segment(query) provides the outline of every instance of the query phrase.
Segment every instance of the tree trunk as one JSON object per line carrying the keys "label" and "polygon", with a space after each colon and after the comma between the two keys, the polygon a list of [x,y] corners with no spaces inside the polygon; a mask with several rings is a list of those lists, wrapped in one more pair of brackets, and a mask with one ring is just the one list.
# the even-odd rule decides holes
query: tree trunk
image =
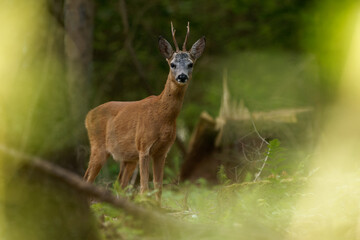
{"label": "tree trunk", "polygon": [[194,131],[189,144],[189,150],[187,155],[182,166],[180,176],[180,180],[183,181],[187,180],[194,181],[199,178],[203,178],[210,182],[215,183],[217,182],[216,175],[219,165],[219,161],[216,157],[215,141],[218,134],[218,130],[216,130],[216,122],[210,115],[205,112],[203,112],[200,117],[200,119]]}
{"label": "tree trunk", "polygon": [[74,149],[71,151],[66,150],[65,154],[70,164],[73,164],[72,169],[82,169],[85,165],[87,161],[80,153],[81,146],[86,140],[86,132],[84,124],[84,120],[89,108],[89,100],[90,84],[92,69],[92,52],[94,11],[92,0],[65,0],[64,9],[64,23],[65,37],[64,42],[66,62],[66,76],[68,87],[69,113],[73,128],[71,130],[72,138],[75,144]]}
{"label": "tree trunk", "polygon": [[89,83],[91,78],[92,60],[93,23],[94,14],[93,7],[93,2],[90,0],[65,0],[64,14],[65,14],[64,20],[65,34],[65,47],[67,71],[67,78],[69,89],[69,95],[71,107],[71,113],[74,120],[77,121],[81,119],[81,124],[88,109],[88,103]]}

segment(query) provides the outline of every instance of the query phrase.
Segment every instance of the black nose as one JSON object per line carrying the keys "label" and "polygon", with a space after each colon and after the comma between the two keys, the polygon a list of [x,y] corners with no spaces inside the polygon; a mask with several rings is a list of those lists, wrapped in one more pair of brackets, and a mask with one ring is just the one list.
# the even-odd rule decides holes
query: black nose
{"label": "black nose", "polygon": [[188,80],[188,76],[186,74],[182,73],[183,74],[180,74],[177,78],[178,81],[183,83],[187,81]]}

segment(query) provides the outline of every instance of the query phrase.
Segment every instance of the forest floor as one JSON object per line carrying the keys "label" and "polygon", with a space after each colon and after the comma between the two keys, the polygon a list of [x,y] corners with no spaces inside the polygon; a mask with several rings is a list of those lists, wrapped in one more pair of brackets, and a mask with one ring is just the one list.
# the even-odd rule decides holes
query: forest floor
{"label": "forest floor", "polygon": [[102,203],[96,203],[91,206],[100,226],[102,239],[278,239],[360,239],[360,220],[359,216],[360,198],[360,177],[356,176],[348,176],[342,179],[318,177],[306,177],[296,178],[286,177],[270,178],[257,182],[246,182],[239,184],[225,184],[209,187],[206,183],[175,185],[165,185],[162,197],[162,208],[157,208],[153,201],[154,193],[149,193],[146,199],[128,190],[126,194],[116,191],[117,187],[113,187],[114,193],[127,195],[133,201],[150,209],[161,212],[165,217],[176,224],[175,229],[163,227],[162,223],[138,221],[126,215],[122,211]]}

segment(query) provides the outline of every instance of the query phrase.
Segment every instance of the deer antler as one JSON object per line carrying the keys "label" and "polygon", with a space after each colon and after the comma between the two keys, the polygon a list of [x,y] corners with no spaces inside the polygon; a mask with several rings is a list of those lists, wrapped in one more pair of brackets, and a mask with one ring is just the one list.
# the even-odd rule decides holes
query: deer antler
{"label": "deer antler", "polygon": [[171,29],[173,41],[176,49],[176,52],[180,51],[179,50],[179,49],[175,36],[175,32],[177,31],[173,28],[173,24],[171,21]]}
{"label": "deer antler", "polygon": [[186,44],[188,39],[189,31],[189,23],[188,21],[187,28],[187,32],[184,43],[183,42],[182,50],[185,51],[186,51]]}

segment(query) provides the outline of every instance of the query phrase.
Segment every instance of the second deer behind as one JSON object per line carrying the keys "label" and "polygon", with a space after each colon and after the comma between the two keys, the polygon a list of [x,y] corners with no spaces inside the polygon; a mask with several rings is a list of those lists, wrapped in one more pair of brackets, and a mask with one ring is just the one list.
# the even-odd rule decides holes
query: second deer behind
{"label": "second deer behind", "polygon": [[168,41],[160,36],[159,39],[159,48],[161,53],[165,57],[170,69],[164,89],[160,95],[156,96],[150,96],[139,101],[128,102],[114,101],[103,104],[91,110],[87,115],[85,123],[87,129],[91,147],[91,154],[88,168],[83,178],[89,182],[93,182],[109,156],[111,154],[115,161],[120,161],[120,172],[118,178],[122,188],[126,187],[139,161],[140,175],[140,192],[144,194],[148,189],[149,171],[149,164],[151,157],[153,161],[153,181],[156,191],[156,198],[160,203],[163,178],[163,173],[166,156],[175,140],[176,136],[176,119],[181,109],[186,89],[191,78],[194,65],[203,52],[205,47],[205,37],[200,38],[191,48],[188,52],[185,48],[189,33],[189,23],[187,26],[187,34],[181,51],[175,39],[175,31],[171,23],[171,29],[175,47],[175,51]]}

